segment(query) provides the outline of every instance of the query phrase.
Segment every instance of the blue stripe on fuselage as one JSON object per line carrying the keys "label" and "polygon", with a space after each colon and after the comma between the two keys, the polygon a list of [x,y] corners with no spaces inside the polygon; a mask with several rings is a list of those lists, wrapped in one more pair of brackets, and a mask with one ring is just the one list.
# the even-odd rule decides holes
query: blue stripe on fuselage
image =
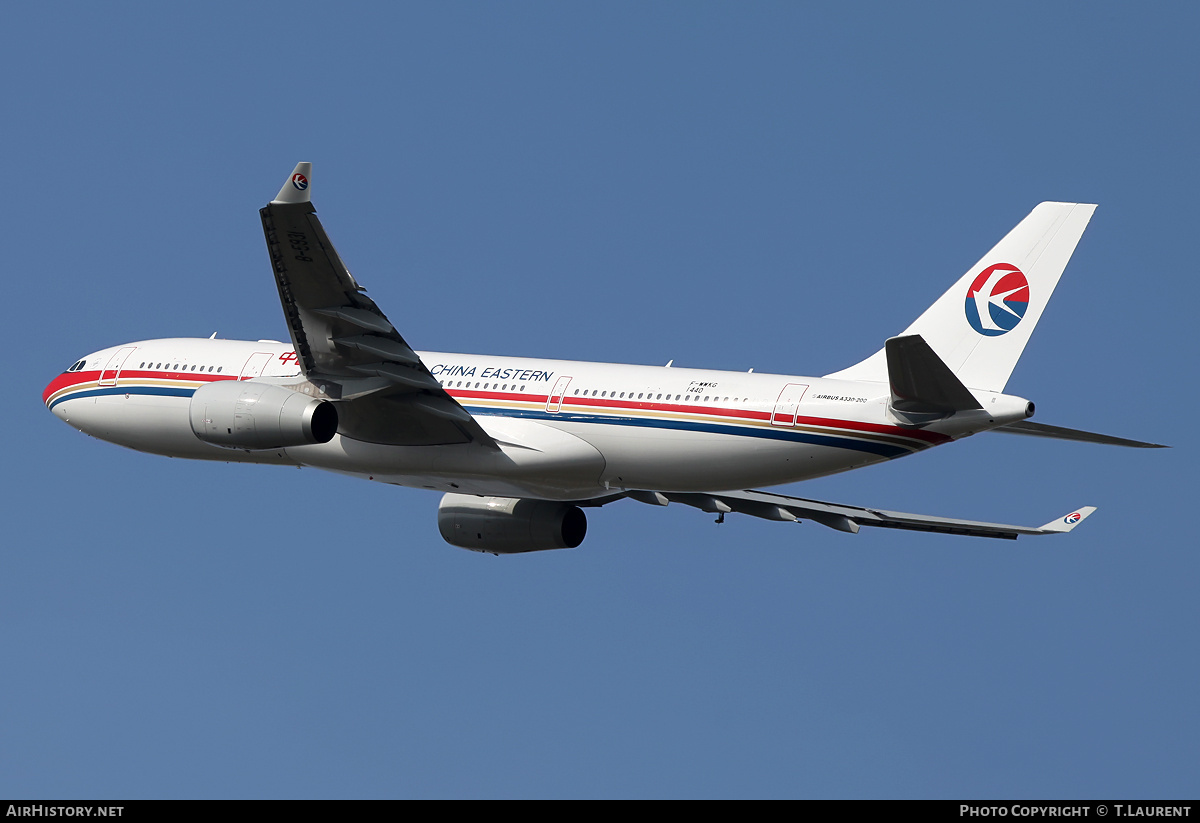
{"label": "blue stripe on fuselage", "polygon": [[127,386],[104,387],[78,391],[58,397],[47,408],[52,409],[61,402],[82,398],[115,395],[149,395],[183,397],[189,397],[195,392],[195,388],[177,388],[154,386],[148,386],[126,385]]}

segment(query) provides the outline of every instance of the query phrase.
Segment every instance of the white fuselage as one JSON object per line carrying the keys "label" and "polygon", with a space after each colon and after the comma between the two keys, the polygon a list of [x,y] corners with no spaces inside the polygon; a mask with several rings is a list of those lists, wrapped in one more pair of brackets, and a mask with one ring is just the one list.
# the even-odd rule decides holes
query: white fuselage
{"label": "white fuselage", "polygon": [[337,436],[323,444],[255,451],[222,448],[198,439],[189,422],[189,403],[194,391],[210,382],[243,379],[267,381],[320,396],[326,387],[303,379],[291,343],[176,338],[137,342],[92,353],[54,380],[43,393],[51,412],[87,434],[137,450],[176,457],[309,466],[405,486],[473,494],[580,501],[634,489],[705,491],[751,488],[808,479],[902,456],[1025,417],[1025,400],[1005,395],[975,392],[985,409],[917,428],[904,425],[888,411],[889,387],[884,383],[689,369],[426,352],[417,353],[432,374],[499,445],[388,446]]}

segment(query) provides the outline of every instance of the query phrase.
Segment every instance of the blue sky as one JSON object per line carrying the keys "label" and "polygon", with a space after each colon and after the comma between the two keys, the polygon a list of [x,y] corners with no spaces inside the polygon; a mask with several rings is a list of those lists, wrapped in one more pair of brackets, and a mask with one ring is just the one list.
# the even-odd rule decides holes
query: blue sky
{"label": "blue sky", "polygon": [[[56,797],[1195,797],[1200,786],[1196,581],[1200,576],[1194,532],[1196,367],[1197,10],[1187,4],[817,5],[684,3],[579,4],[207,4],[9,4],[0,35],[10,351],[15,354],[0,560],[0,796]],[[786,490],[808,497],[924,513],[1036,525],[1084,503],[1101,510],[1070,537],[1012,542],[782,524],[622,503],[595,513],[581,549],[498,559],[448,547],[436,533],[436,496],[305,470],[198,464],[139,454],[84,437],[45,412],[40,389],[84,352],[162,336],[285,337],[257,215],[298,159],[314,161],[314,201],[344,260],[416,348],[821,375],[859,360],[907,325],[1041,199],[1101,204],[1008,389],[1037,402],[1039,421],[1170,443],[1172,451],[1135,451],[994,435]]]}

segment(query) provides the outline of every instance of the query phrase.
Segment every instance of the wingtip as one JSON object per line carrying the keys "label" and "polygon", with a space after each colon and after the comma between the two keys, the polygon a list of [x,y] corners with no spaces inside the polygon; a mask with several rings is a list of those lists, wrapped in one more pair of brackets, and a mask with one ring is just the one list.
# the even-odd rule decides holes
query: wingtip
{"label": "wingtip", "polygon": [[290,204],[311,202],[311,184],[312,162],[300,162],[295,167],[293,171],[276,196],[271,202],[275,204]]}

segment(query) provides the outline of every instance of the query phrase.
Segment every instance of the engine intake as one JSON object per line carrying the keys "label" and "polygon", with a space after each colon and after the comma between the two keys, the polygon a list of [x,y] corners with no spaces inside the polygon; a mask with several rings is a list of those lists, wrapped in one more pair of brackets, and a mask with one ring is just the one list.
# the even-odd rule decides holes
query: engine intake
{"label": "engine intake", "polygon": [[203,441],[222,447],[248,450],[280,448],[329,442],[337,431],[339,415],[332,403],[307,396],[282,387],[250,381],[222,381],[201,387],[193,394],[190,404],[190,421],[193,432]]}
{"label": "engine intake", "polygon": [[486,497],[450,493],[443,496],[438,511],[438,524],[441,535],[450,544],[474,551],[498,554],[507,554],[576,547],[581,544],[586,534],[586,517],[580,508],[569,503],[516,498]]}

